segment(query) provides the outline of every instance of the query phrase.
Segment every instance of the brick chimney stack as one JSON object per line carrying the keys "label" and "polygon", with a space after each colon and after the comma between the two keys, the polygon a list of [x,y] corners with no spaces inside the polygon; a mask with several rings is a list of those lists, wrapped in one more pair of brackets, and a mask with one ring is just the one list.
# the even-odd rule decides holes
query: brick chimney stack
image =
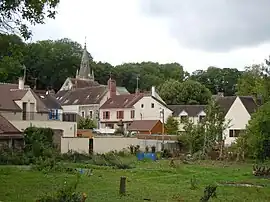
{"label": "brick chimney stack", "polygon": [[116,81],[110,78],[107,83],[109,92],[109,98],[111,98],[116,95]]}

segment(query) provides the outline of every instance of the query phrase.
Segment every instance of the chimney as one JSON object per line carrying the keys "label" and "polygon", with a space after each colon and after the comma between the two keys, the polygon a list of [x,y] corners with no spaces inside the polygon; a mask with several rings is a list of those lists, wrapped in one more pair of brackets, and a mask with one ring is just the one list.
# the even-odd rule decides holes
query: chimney
{"label": "chimney", "polygon": [[23,77],[19,77],[19,80],[18,89],[22,90],[23,88],[24,90],[24,81]]}
{"label": "chimney", "polygon": [[155,90],[155,86],[152,86],[151,89],[151,96],[154,97],[155,97],[156,93]]}
{"label": "chimney", "polygon": [[111,79],[112,78],[110,78],[107,83],[109,92],[109,98],[111,98],[116,95],[116,81]]}

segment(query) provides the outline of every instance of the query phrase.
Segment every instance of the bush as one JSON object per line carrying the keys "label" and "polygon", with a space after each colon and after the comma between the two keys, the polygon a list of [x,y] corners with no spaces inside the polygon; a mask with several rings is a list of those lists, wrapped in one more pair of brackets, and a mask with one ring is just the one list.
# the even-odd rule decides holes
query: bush
{"label": "bush", "polygon": [[84,202],[86,199],[86,194],[77,192],[76,191],[79,181],[79,174],[76,181],[76,182],[70,185],[65,185],[59,189],[56,193],[53,194],[53,196],[45,196],[38,200],[36,201],[39,202]]}

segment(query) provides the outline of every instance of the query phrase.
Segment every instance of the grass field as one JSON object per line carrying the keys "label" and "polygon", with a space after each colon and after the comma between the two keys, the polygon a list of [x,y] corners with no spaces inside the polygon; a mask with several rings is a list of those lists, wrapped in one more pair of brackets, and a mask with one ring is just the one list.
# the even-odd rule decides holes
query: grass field
{"label": "grass field", "polygon": [[[255,184],[266,185],[262,188],[250,187],[238,187],[218,185],[217,192],[217,198],[209,201],[270,201],[270,179],[263,179],[255,177],[251,174],[252,168],[252,164],[235,164],[225,165],[222,163],[205,161],[190,165],[188,164],[177,164],[177,168],[169,168],[169,161],[164,160],[155,162],[138,162],[135,169],[121,170],[114,169],[107,167],[94,167],[92,176],[82,175],[78,190],[86,193],[88,197],[86,201],[102,202],[105,201],[116,202],[121,201],[125,202],[138,201],[143,201],[148,198],[152,201],[199,201],[203,193],[205,185],[227,182],[250,183]],[[30,202],[35,200],[48,192],[53,192],[65,182],[69,183],[76,179],[76,175],[63,173],[55,173],[45,174],[41,172],[8,166],[0,166],[0,201],[5,202]],[[119,197],[119,182],[120,176],[127,176],[127,196]],[[197,189],[191,189],[191,178],[197,179],[198,184]],[[70,166],[80,167],[74,164]]]}

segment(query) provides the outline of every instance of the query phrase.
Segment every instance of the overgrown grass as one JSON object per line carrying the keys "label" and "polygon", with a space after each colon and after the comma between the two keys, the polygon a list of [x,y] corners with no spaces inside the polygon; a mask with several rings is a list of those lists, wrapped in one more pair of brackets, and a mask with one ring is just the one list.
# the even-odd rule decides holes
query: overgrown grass
{"label": "overgrown grass", "polygon": [[[86,201],[99,201],[97,202],[110,201],[114,202],[121,201],[142,201],[147,198],[153,201],[199,201],[203,194],[204,189],[207,185],[218,184],[224,182],[233,182],[259,184],[267,186],[263,188],[247,187],[233,187],[218,185],[217,190],[217,198],[210,201],[270,201],[270,180],[258,178],[252,175],[252,164],[237,164],[233,163],[227,164],[224,163],[204,161],[191,164],[182,164],[176,161],[176,168],[169,167],[169,161],[164,160],[155,162],[136,162],[136,167],[131,169],[116,169],[106,166],[100,166],[89,164],[84,164],[72,163],[65,166],[72,167],[92,167],[92,176],[82,174],[80,182],[78,186],[78,191],[85,192],[88,196]],[[0,201],[6,201],[15,202],[19,201],[24,202],[34,201],[48,192],[53,192],[66,182],[74,181],[76,178],[76,174],[51,172],[46,173],[35,170],[28,170],[22,167],[6,166],[0,166]],[[127,192],[126,196],[119,197],[119,181],[121,176],[127,176]],[[196,189],[191,189],[191,179],[196,181]]]}

